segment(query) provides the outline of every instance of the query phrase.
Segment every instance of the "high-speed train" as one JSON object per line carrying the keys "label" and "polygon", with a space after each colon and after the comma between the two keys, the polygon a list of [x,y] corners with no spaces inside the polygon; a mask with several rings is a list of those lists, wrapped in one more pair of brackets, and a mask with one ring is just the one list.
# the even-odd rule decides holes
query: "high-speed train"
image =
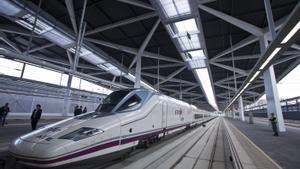
{"label": "high-speed train", "polygon": [[143,89],[125,89],[113,92],[107,96],[95,111],[69,118],[53,124],[48,125],[18,138],[12,142],[9,148],[9,152],[16,158],[18,162],[31,166],[42,167],[52,167],[80,161],[117,152],[131,148],[150,140],[158,138],[176,131],[184,129],[195,125],[208,118],[208,113],[189,104],[161,94],[154,91]]}

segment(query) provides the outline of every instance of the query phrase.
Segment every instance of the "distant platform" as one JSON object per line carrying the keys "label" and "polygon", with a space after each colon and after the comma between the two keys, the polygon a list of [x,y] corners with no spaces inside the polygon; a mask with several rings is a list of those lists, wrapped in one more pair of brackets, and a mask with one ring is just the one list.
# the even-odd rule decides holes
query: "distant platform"
{"label": "distant platform", "polygon": [[287,131],[283,133],[279,133],[279,137],[273,136],[272,128],[269,126],[267,121],[263,119],[255,119],[254,122],[256,124],[249,124],[246,122],[242,122],[239,120],[228,119],[235,126],[253,142],[260,148],[268,155],[277,162],[285,169],[293,169],[300,168],[300,151],[299,153],[300,147],[300,128],[292,127],[287,127]]}

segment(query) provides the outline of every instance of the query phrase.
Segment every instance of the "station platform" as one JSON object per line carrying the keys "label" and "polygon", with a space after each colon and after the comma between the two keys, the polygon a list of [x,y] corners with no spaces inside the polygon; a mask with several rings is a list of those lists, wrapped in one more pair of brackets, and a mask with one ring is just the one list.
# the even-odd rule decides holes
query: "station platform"
{"label": "station platform", "polygon": [[[228,119],[233,125],[245,135],[269,156],[277,162],[281,166],[286,169],[293,169],[300,168],[300,152],[299,154],[300,146],[300,128],[295,127],[295,125],[288,125],[286,128],[287,132],[279,133],[279,137],[273,136],[272,128],[268,123],[268,119],[256,118],[254,120],[254,124],[249,124],[236,119]],[[295,124],[294,122],[290,124]]]}
{"label": "station platform", "polygon": [[[277,159],[278,157],[272,153],[279,153],[275,151],[270,153],[271,150],[265,148],[260,142],[257,143],[255,138],[259,138],[258,135],[262,133],[266,136],[260,138],[268,139],[262,144],[267,144],[268,140],[273,142],[273,138],[271,130],[266,127],[263,132],[255,130],[262,130],[261,124],[250,125],[242,122],[221,117],[218,117],[204,124],[186,131],[177,133],[168,137],[164,138],[159,142],[152,145],[148,148],[144,149],[137,149],[130,154],[104,163],[96,159],[96,160],[83,163],[79,162],[62,168],[67,169],[83,169],[87,168],[92,169],[118,169],[122,168],[127,169],[166,169],[170,168],[175,169],[237,169],[241,168],[246,169],[274,169],[289,168],[296,168],[297,163],[291,160],[292,165],[289,166]],[[11,159],[7,150],[9,143],[15,138],[30,131],[30,124],[24,122],[18,121],[20,123],[10,123],[6,126],[0,129],[1,138],[0,143],[0,161],[1,159],[0,169],[30,169],[19,164]],[[40,126],[54,122],[45,120]],[[284,150],[283,143],[280,150]],[[283,136],[277,137],[282,139]],[[281,152],[283,157],[285,154]],[[250,131],[254,128],[253,132]],[[277,162],[281,165],[280,167]]]}

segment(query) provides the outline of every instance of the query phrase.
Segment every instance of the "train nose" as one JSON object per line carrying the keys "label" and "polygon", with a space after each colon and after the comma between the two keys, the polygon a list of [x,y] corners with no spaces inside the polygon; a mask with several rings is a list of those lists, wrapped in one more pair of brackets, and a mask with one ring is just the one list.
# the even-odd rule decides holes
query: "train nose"
{"label": "train nose", "polygon": [[14,155],[27,157],[38,158],[44,158],[46,159],[54,157],[60,154],[62,154],[66,152],[65,146],[64,145],[68,144],[67,142],[69,141],[65,140],[56,140],[54,144],[54,142],[44,143],[46,142],[32,142],[25,140],[21,140],[23,139],[19,138],[12,142],[9,147],[9,151]]}

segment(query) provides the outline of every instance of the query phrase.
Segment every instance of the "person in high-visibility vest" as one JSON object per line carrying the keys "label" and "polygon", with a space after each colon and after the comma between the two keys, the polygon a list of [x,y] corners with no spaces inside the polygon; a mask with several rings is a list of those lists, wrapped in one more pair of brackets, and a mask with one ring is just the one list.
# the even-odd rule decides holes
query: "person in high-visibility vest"
{"label": "person in high-visibility vest", "polygon": [[274,134],[274,136],[278,136],[277,121],[277,119],[274,113],[271,113],[271,118],[269,120],[271,121],[272,127]]}

